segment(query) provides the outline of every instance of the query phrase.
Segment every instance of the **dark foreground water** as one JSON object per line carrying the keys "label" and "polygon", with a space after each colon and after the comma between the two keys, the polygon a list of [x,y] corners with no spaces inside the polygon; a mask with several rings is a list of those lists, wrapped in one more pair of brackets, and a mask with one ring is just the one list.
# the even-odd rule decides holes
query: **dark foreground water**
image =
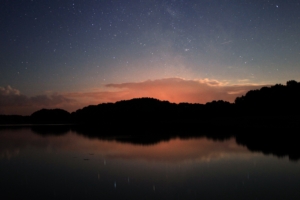
{"label": "dark foreground water", "polygon": [[287,157],[280,158],[270,155],[249,152],[246,147],[237,145],[234,138],[224,141],[215,141],[204,138],[188,139],[184,140],[176,138],[169,141],[164,141],[151,145],[138,145],[125,142],[121,143],[109,138],[109,140],[92,139],[70,131],[60,136],[50,135],[45,136],[33,133],[30,128],[12,130],[8,129],[0,130],[0,199],[148,199],[254,199],[300,199],[300,162],[291,162]]}

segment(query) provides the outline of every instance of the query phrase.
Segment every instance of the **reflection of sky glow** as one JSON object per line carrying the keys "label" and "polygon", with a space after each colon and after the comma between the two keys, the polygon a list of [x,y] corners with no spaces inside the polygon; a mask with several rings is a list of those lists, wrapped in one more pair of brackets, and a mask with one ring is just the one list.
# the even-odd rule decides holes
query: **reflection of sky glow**
{"label": "reflection of sky glow", "polygon": [[[273,156],[266,156],[260,153],[250,153],[245,147],[237,146],[233,140],[222,142],[216,142],[206,139],[182,140],[176,139],[150,146],[141,146],[87,138],[71,133],[61,136],[42,136],[33,134],[28,128],[21,130],[1,130],[0,135],[0,186],[2,190],[1,197],[5,199],[42,199],[46,196],[50,199],[141,199],[147,198],[152,199],[197,199],[244,199],[248,200],[257,198],[268,199],[299,199],[299,187],[300,182],[299,163],[293,163],[286,159],[279,159]],[[14,152],[18,148],[18,153],[9,157],[3,156],[7,152]]]}
{"label": "reflection of sky glow", "polygon": [[0,134],[1,147],[1,154],[3,158],[6,152],[18,152],[22,153],[26,148],[31,147],[40,149],[49,152],[68,152],[82,155],[84,159],[92,159],[100,156],[105,166],[108,159],[117,159],[140,160],[154,161],[177,162],[181,162],[197,160],[208,161],[212,159],[219,159],[225,157],[229,157],[233,154],[245,157],[249,154],[246,148],[237,145],[233,139],[223,142],[216,142],[204,138],[198,139],[186,139],[188,140],[173,139],[167,142],[161,142],[157,144],[148,146],[136,145],[125,143],[121,143],[114,141],[106,141],[95,139],[92,140],[70,132],[66,135],[60,136],[50,136],[44,137],[31,133],[30,130],[25,129],[17,133],[11,134],[11,131],[6,131]]}

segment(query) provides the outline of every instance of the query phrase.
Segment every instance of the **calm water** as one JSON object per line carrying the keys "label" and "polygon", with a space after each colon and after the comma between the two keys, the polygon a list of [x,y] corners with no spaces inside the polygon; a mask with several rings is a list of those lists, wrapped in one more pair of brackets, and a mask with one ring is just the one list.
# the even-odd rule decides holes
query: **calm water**
{"label": "calm water", "polygon": [[48,135],[44,136],[34,133],[29,129],[0,130],[0,177],[1,199],[244,199],[300,199],[300,162],[292,162],[285,158],[280,158],[270,155],[266,156],[261,153],[252,153],[245,147],[237,145],[234,138],[222,142],[202,138],[181,140],[175,138],[169,141],[164,141],[151,145],[137,145],[109,140],[92,139],[75,133],[71,131],[61,136]]}

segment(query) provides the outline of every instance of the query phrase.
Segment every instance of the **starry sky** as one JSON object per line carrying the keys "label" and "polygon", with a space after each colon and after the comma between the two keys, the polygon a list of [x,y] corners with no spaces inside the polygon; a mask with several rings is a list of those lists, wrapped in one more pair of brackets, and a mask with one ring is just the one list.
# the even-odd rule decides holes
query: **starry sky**
{"label": "starry sky", "polygon": [[249,90],[276,83],[284,84],[289,80],[299,81],[300,73],[300,2],[296,0],[147,0],[23,0],[1,0],[0,15],[0,114],[30,114],[37,109],[58,107],[71,111],[88,105],[146,96],[178,103],[182,102],[201,103],[221,99],[233,102],[235,98]]}

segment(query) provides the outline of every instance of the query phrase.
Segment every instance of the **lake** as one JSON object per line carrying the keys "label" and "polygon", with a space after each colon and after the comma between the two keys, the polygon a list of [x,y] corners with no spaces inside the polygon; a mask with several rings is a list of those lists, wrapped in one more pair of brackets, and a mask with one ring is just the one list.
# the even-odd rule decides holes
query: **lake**
{"label": "lake", "polygon": [[39,134],[29,128],[0,129],[0,177],[1,199],[211,199],[300,199],[300,164],[296,161],[290,161],[288,157],[278,157],[271,154],[267,155],[260,152],[251,152],[246,147],[237,144],[235,138],[230,138],[223,140],[214,140],[203,137],[196,137],[183,139],[176,137],[148,143],[131,142],[129,138],[107,137],[100,138],[88,137],[71,130],[64,133],[57,133]]}

